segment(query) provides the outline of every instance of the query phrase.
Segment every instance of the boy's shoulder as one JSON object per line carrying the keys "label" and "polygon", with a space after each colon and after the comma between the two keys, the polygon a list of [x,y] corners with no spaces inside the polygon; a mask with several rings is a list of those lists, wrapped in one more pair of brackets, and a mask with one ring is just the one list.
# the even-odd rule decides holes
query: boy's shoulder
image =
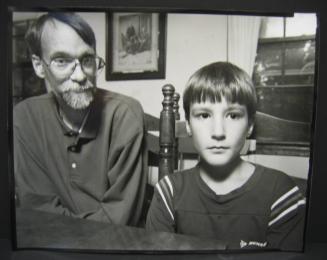
{"label": "boy's shoulder", "polygon": [[199,173],[198,167],[194,167],[189,169],[178,171],[168,176],[174,183],[178,184],[187,182],[192,181],[193,181],[194,177]]}
{"label": "boy's shoulder", "polygon": [[282,171],[268,167],[260,165],[261,164],[255,164],[256,168],[256,171],[260,172],[262,177],[262,181],[263,181],[267,182],[271,184],[275,183],[279,185],[293,186],[296,184],[295,183],[292,177],[286,173]]}
{"label": "boy's shoulder", "polygon": [[196,167],[185,170],[179,171],[169,175],[167,175],[160,180],[157,185],[161,186],[166,187],[173,193],[180,192],[186,187],[193,186],[196,181],[196,176],[198,173],[198,169],[199,168]]}
{"label": "boy's shoulder", "polygon": [[300,178],[295,178],[281,171],[260,165],[256,165],[257,170],[261,172],[260,182],[256,190],[261,189],[265,187],[263,193],[269,193],[272,199],[278,200],[286,196],[295,195],[300,197],[304,197],[306,193],[306,180],[302,179],[299,186],[299,181],[295,180]]}
{"label": "boy's shoulder", "polygon": [[[295,178],[281,171],[262,166],[257,167],[263,171],[262,177],[263,181],[267,184],[265,187],[266,193],[272,192],[269,197],[270,199],[270,217],[268,225],[270,228],[277,227],[282,224],[291,221],[295,215],[303,216],[306,203],[305,190],[301,187],[298,184],[295,180]],[[302,180],[306,183],[306,180]]]}

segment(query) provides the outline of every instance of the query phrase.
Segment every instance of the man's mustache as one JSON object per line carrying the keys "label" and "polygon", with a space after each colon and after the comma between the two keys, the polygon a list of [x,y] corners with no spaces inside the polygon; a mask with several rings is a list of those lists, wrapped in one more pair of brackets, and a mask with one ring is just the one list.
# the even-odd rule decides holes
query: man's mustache
{"label": "man's mustache", "polygon": [[68,92],[83,93],[91,90],[94,91],[95,89],[95,85],[90,83],[88,83],[84,85],[76,84],[73,85],[64,90],[64,94],[66,91],[66,93]]}

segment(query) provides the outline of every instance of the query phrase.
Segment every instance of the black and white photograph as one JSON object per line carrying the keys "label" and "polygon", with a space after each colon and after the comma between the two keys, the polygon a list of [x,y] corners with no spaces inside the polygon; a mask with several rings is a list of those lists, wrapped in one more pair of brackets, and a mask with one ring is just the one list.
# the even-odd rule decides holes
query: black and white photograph
{"label": "black and white photograph", "polygon": [[309,194],[313,131],[315,107],[317,51],[316,44],[317,17],[315,13],[295,13],[292,17],[178,12],[157,13],[153,12],[74,11],[58,10],[51,12],[12,10],[11,106],[12,114],[12,165],[15,223],[13,238],[16,249],[80,250],[84,252],[191,252],[236,252],[270,251],[303,252]]}

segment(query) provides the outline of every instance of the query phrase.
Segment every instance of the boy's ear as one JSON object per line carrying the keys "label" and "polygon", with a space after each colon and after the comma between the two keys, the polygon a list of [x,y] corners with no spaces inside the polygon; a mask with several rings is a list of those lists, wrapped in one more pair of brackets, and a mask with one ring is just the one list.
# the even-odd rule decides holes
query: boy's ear
{"label": "boy's ear", "polygon": [[44,67],[40,58],[40,57],[34,54],[33,54],[31,58],[33,66],[35,72],[38,77],[43,78],[45,77]]}
{"label": "boy's ear", "polygon": [[254,122],[253,122],[251,123],[250,123],[247,134],[247,138],[249,138],[251,135],[253,131],[254,127]]}
{"label": "boy's ear", "polygon": [[192,136],[192,132],[190,127],[189,122],[188,120],[184,121],[186,122],[186,131],[188,135],[188,136]]}

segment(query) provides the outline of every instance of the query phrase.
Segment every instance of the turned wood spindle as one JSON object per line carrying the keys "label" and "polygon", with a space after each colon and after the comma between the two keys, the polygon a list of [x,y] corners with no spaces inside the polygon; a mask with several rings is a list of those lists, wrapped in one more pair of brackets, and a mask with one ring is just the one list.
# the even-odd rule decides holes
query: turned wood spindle
{"label": "turned wood spindle", "polygon": [[173,97],[174,104],[173,105],[173,110],[175,115],[175,119],[176,121],[180,120],[179,107],[179,103],[180,95],[176,92],[174,92]]}
{"label": "turned wood spindle", "polygon": [[173,109],[174,103],[173,97],[175,89],[171,84],[163,85],[162,91],[164,98],[163,103],[162,101],[163,108],[160,114],[160,129],[159,144],[160,148],[159,155],[159,180],[166,175],[173,173],[174,169],[174,152],[175,130],[175,117]]}
{"label": "turned wood spindle", "polygon": [[180,96],[176,91],[173,96],[173,102],[174,100],[173,109],[175,117],[175,136],[173,148],[174,167],[174,169],[178,169],[178,160],[179,156],[178,149],[178,138],[176,134],[176,133],[178,130],[178,126],[177,122],[180,120],[179,107],[179,102]]}

